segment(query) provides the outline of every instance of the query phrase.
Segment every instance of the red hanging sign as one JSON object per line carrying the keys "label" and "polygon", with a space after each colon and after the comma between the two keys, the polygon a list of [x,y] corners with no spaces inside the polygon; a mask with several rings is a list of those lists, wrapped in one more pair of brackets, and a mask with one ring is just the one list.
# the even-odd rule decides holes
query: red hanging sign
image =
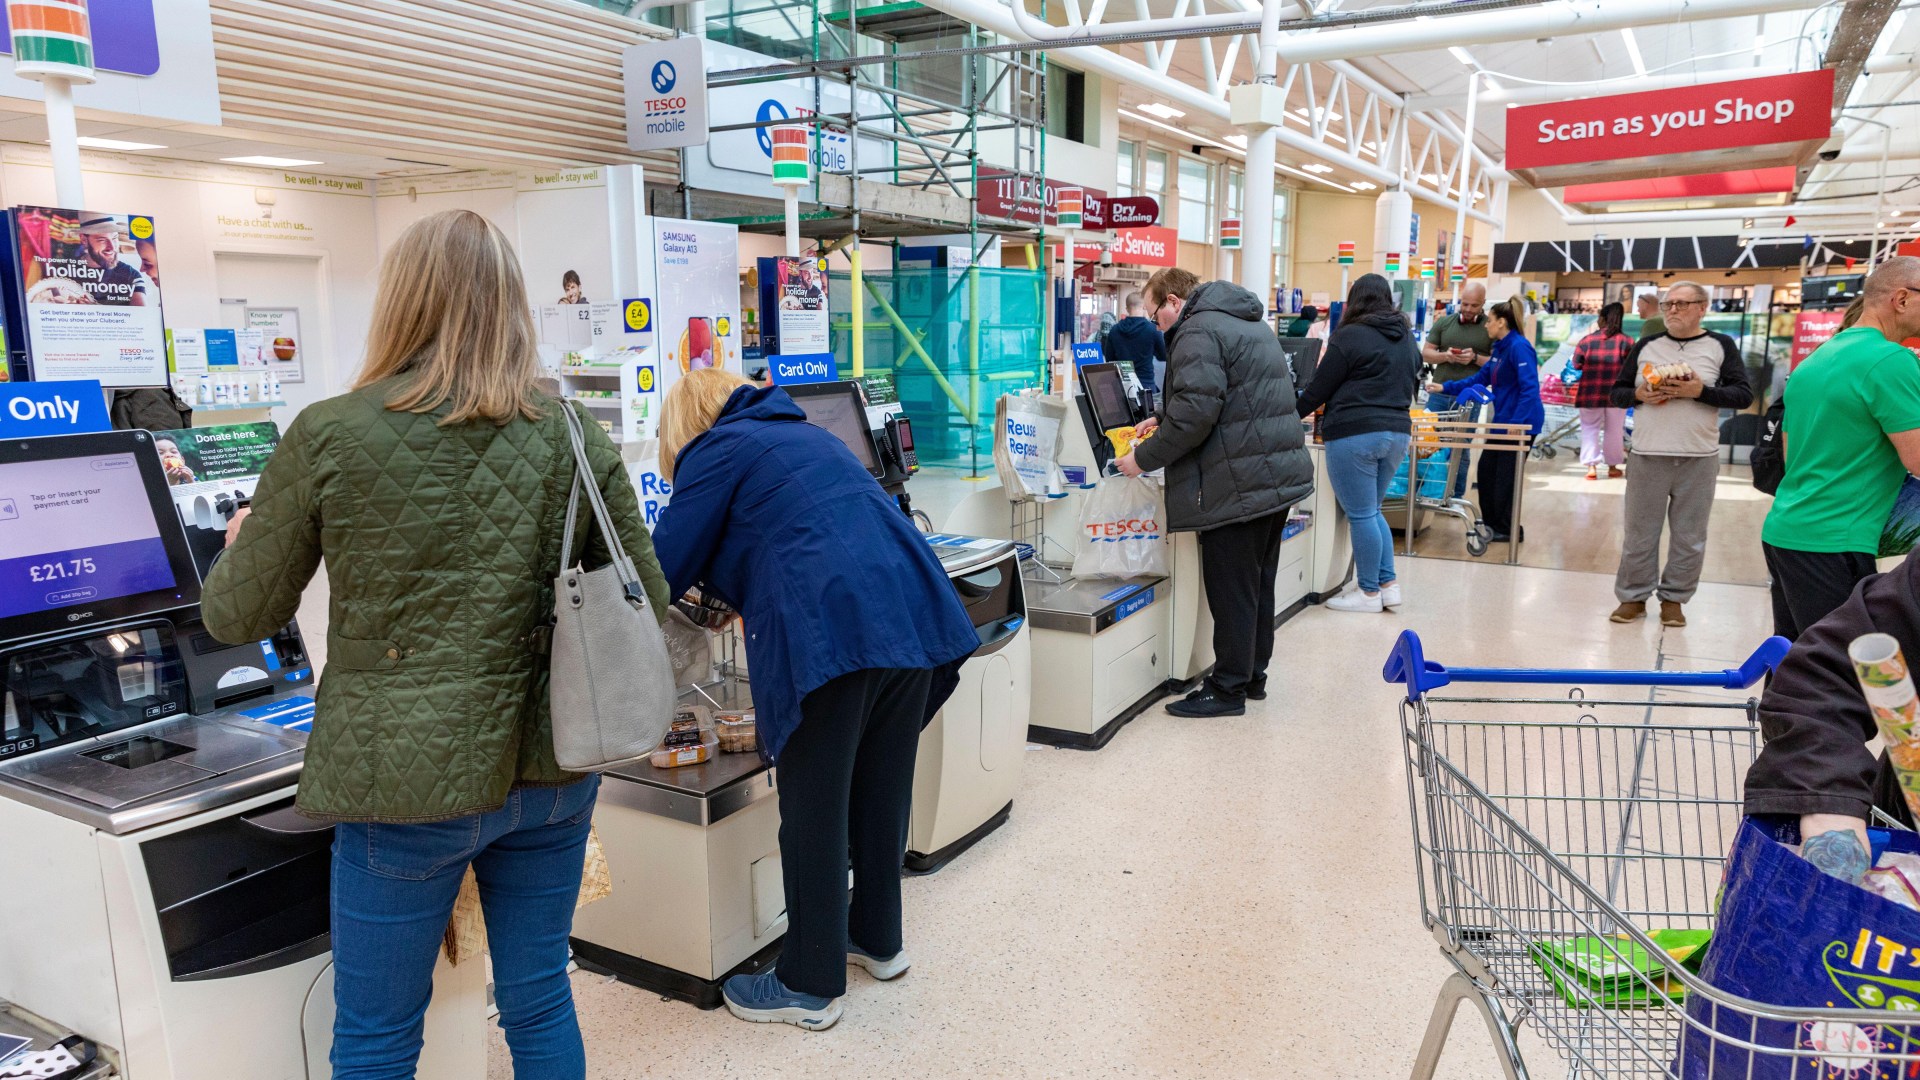
{"label": "red hanging sign", "polygon": [[1710,172],[1734,163],[1750,168],[1800,164],[1831,136],[1834,80],[1832,68],[1784,75],[1565,101],[1507,109],[1507,169],[1535,188],[1575,181],[1595,182]]}

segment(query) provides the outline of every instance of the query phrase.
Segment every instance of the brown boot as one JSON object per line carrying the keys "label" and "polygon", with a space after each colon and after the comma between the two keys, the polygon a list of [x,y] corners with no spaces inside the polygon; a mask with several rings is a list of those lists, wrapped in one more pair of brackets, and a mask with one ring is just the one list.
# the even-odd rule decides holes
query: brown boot
{"label": "brown boot", "polygon": [[1681,603],[1673,601],[1661,600],[1661,624],[1666,627],[1685,627],[1687,623]]}
{"label": "brown boot", "polygon": [[1647,608],[1646,601],[1622,602],[1610,615],[1610,621],[1617,623],[1626,623],[1636,621],[1645,617]]}

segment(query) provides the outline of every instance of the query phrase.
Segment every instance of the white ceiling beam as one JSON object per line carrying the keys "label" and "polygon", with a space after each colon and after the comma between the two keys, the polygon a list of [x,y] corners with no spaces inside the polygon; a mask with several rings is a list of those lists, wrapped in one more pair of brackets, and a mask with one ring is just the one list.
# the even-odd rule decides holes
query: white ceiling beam
{"label": "white ceiling beam", "polygon": [[[1668,28],[1677,23],[1811,9],[1819,0],[1560,0],[1542,5],[1405,22],[1283,34],[1279,49],[1284,63],[1321,62],[1505,42],[1611,31],[1654,24]],[[1011,0],[1018,8],[1026,0]]]}
{"label": "white ceiling beam", "polygon": [[[1498,106],[1547,102],[1609,94],[1675,89],[1736,78],[1745,79],[1787,74],[1794,70],[1786,66],[1744,67],[1708,70],[1674,75],[1660,75],[1541,86],[1529,85],[1504,85],[1480,90],[1480,104]],[[1410,98],[1410,105],[1418,111],[1453,108],[1464,104],[1466,94],[1462,93],[1417,95]]]}

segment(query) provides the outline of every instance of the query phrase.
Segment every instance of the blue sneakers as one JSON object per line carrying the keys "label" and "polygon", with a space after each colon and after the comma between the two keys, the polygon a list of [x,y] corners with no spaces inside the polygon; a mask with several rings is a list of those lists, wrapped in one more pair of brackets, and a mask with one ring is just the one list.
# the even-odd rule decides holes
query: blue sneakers
{"label": "blue sneakers", "polygon": [[728,1010],[740,1019],[758,1023],[787,1023],[812,1032],[831,1028],[843,1015],[842,1000],[791,991],[780,981],[775,967],[771,966],[757,974],[733,976],[723,985],[723,998]]}
{"label": "blue sneakers", "polygon": [[870,976],[881,981],[890,981],[905,973],[911,965],[911,959],[903,950],[887,958],[875,957],[857,946],[849,943],[847,959],[850,965],[856,965],[866,970]]}

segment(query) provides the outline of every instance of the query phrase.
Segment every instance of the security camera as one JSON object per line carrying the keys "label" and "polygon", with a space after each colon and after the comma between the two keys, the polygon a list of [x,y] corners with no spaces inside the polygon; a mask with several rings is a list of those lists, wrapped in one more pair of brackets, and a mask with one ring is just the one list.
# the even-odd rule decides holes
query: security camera
{"label": "security camera", "polygon": [[1835,135],[1829,138],[1820,148],[1818,152],[1819,159],[1824,162],[1832,162],[1838,158],[1844,146],[1845,139],[1841,136]]}
{"label": "security camera", "polygon": [[1836,160],[1840,154],[1840,149],[1836,147],[1832,149],[1822,149],[1818,154],[1819,158],[1824,162],[1831,162]]}

